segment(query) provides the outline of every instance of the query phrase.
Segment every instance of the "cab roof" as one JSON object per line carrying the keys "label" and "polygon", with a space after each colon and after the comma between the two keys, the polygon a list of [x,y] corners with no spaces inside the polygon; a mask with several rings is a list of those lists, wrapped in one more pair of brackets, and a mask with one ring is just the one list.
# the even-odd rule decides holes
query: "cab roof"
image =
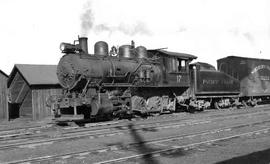
{"label": "cab roof", "polygon": [[185,53],[173,52],[160,49],[152,49],[154,50],[149,50],[147,51],[153,54],[158,54],[168,56],[176,57],[184,59],[192,60],[197,58],[198,57],[190,54]]}

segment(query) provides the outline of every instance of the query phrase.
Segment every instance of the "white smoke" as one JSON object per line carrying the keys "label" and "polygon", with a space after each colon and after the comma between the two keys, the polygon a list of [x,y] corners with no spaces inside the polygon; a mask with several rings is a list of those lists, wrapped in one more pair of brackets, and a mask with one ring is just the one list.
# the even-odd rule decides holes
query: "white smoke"
{"label": "white smoke", "polygon": [[243,36],[253,45],[255,44],[255,39],[253,35],[249,32],[245,32],[244,34],[243,32]]}
{"label": "white smoke", "polygon": [[94,15],[91,8],[91,3],[89,2],[87,3],[86,3],[84,7],[84,11],[81,16],[81,35],[83,36],[87,36],[90,30],[93,26],[94,22]]}
{"label": "white smoke", "polygon": [[138,35],[136,34],[143,35],[151,35],[151,32],[143,21],[138,21],[134,20],[133,22],[129,24],[124,22],[119,22],[118,25],[110,25],[103,23],[96,23],[95,20],[95,16],[92,8],[92,4],[89,2],[87,2],[84,6],[83,12],[81,15],[81,35],[86,36],[89,34],[90,30],[92,30],[96,33],[98,33],[109,32],[109,36],[110,35],[115,32],[120,32],[126,35],[131,36]]}
{"label": "white smoke", "polygon": [[140,21],[136,21],[134,25],[130,25],[123,23],[121,23],[117,26],[111,26],[104,24],[99,24],[94,27],[94,30],[96,33],[109,32],[109,36],[110,35],[114,32],[120,32],[124,34],[129,36],[133,36],[138,34],[145,35],[151,35],[151,33],[150,31],[144,23]]}

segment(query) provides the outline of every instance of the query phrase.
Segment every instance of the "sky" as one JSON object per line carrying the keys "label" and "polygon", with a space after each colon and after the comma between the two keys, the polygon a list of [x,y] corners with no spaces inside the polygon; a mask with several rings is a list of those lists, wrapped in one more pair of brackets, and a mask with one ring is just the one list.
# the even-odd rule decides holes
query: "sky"
{"label": "sky", "polygon": [[119,46],[125,44],[130,44],[131,39],[135,41],[136,46],[142,45],[149,49],[162,48],[167,47],[169,51],[188,53],[198,57],[197,61],[206,62],[216,66],[216,60],[231,55],[238,56],[270,59],[270,0],[264,0],[34,0],[33,0],[0,0],[0,69],[9,74],[15,64],[57,64],[62,55],[59,49],[60,42],[67,42],[71,43],[78,38],[78,35],[88,37],[88,44],[89,52],[93,54],[93,47],[96,42],[102,40],[108,42],[109,46]]}

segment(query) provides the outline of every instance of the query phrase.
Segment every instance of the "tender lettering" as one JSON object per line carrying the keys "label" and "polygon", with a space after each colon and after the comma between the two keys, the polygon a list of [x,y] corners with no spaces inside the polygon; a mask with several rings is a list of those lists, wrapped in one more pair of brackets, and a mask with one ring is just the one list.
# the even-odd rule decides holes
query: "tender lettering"
{"label": "tender lettering", "polygon": [[268,76],[260,76],[260,80],[267,81],[269,81],[270,79],[270,77]]}
{"label": "tender lettering", "polygon": [[254,68],[251,72],[252,74],[256,72],[257,72],[262,69],[266,69],[270,70],[270,66],[266,65],[258,65],[258,66]]}
{"label": "tender lettering", "polygon": [[212,85],[218,84],[219,82],[219,80],[209,79],[203,79],[203,84]]}
{"label": "tender lettering", "polygon": [[203,86],[204,84],[207,85],[230,85],[234,83],[234,81],[232,80],[224,80],[210,79],[203,79]]}
{"label": "tender lettering", "polygon": [[223,80],[222,79],[221,84],[227,84],[228,85],[233,84],[234,81],[232,80]]}

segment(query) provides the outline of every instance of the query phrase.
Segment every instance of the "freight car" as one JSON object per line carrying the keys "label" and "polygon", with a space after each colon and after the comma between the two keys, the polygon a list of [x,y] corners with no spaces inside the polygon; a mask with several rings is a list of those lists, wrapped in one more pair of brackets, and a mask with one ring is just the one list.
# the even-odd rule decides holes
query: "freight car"
{"label": "freight car", "polygon": [[229,56],[224,58],[217,60],[218,69],[223,72],[239,80],[240,82],[240,92],[239,96],[240,100],[244,104],[249,106],[253,106],[257,104],[258,103],[269,103],[270,99],[270,60],[250,58],[234,56]]}
{"label": "freight car", "polygon": [[48,99],[48,104],[52,109],[55,117],[62,117],[66,114],[73,114],[72,120],[84,116],[84,118],[111,117],[132,114],[142,115],[151,112],[158,112],[175,111],[176,103],[176,97],[182,95],[190,86],[189,63],[198,57],[188,54],[171,52],[160,49],[152,50],[148,50],[142,46],[135,47],[134,41],[129,45],[121,45],[118,49],[113,46],[110,51],[106,42],[101,41],[96,43],[94,47],[94,54],[88,54],[87,38],[81,37],[72,44],[66,43],[62,43],[60,46],[63,56],[59,62],[57,69],[57,75],[60,84],[63,88],[63,94],[54,96]]}

